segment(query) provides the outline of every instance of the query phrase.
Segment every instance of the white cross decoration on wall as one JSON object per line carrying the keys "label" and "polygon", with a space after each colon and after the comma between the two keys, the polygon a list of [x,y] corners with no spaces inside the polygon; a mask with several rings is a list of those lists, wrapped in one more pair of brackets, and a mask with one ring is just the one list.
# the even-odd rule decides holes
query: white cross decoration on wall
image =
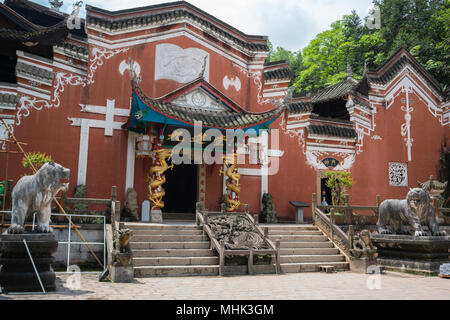
{"label": "white cross decoration on wall", "polygon": [[114,130],[121,130],[121,126],[126,122],[120,122],[114,121],[114,117],[117,116],[128,117],[130,111],[127,109],[115,108],[115,100],[107,100],[106,106],[86,105],[80,103],[81,111],[82,112],[97,114],[105,114],[105,120],[98,120],[86,118],[67,118],[72,122],[72,126],[81,127],[79,153],[78,168],[77,185],[86,185],[87,168],[89,137],[89,128],[99,128],[104,129],[104,136],[113,136]]}

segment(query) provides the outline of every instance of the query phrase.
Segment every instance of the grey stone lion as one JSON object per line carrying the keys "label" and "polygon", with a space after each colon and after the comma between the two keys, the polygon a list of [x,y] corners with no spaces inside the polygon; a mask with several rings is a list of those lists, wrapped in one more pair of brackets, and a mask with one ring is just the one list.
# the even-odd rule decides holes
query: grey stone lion
{"label": "grey stone lion", "polygon": [[31,213],[38,212],[37,219],[37,232],[47,233],[53,231],[49,225],[51,213],[51,203],[54,196],[61,190],[67,191],[68,187],[68,183],[62,183],[61,180],[69,179],[71,169],[67,169],[62,166],[52,161],[43,165],[34,175],[22,177],[17,183],[13,189],[12,194],[12,218],[10,227],[8,233],[24,233],[24,222],[27,214]]}
{"label": "grey stone lion", "polygon": [[416,236],[427,236],[421,225],[427,225],[432,236],[443,236],[447,234],[443,231],[439,231],[439,226],[436,220],[434,207],[432,204],[429,194],[424,190],[420,188],[414,188],[409,191],[405,200],[395,200],[391,199],[383,201],[380,205],[379,209],[378,230],[380,234],[410,234]]}

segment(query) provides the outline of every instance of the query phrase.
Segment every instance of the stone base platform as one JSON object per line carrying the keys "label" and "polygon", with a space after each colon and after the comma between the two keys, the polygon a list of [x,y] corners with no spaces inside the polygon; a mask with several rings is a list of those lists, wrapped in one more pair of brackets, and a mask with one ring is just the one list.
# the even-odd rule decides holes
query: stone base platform
{"label": "stone base platform", "polygon": [[24,234],[2,234],[0,244],[1,250],[0,265],[2,265],[0,273],[0,285],[5,292],[41,292],[42,289],[23,241],[25,239],[41,279],[43,285],[46,291],[54,291],[56,276],[51,264],[56,260],[52,255],[57,251],[58,244],[53,233],[26,233]]}
{"label": "stone base platform", "polygon": [[406,235],[372,235],[372,241],[377,248],[378,256],[377,263],[385,266],[387,270],[409,273],[435,276],[439,274],[439,268],[441,264],[449,262],[450,237],[446,236],[442,236],[438,237],[434,236],[417,237]]}

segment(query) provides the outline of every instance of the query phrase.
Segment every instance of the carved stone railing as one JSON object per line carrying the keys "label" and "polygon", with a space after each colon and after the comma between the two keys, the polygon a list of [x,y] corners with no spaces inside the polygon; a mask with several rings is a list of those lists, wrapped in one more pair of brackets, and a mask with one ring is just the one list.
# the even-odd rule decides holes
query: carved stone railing
{"label": "carved stone railing", "polygon": [[341,251],[348,257],[350,254],[349,250],[351,249],[351,244],[348,235],[334,223],[334,209],[331,210],[330,218],[326,215],[318,208],[313,206],[314,214],[314,224],[320,228],[330,239],[334,243],[338,246]]}
{"label": "carved stone railing", "polygon": [[[211,242],[211,248],[214,248],[217,252],[219,256],[219,275],[224,275],[225,260],[226,256],[247,256],[248,274],[254,274],[253,257],[255,255],[273,255],[275,259],[275,266],[277,274],[281,273],[279,247],[280,249],[280,242],[278,241],[274,244],[268,237],[268,228],[261,229],[261,228],[258,224],[257,214],[255,218],[249,214],[247,205],[245,212],[226,212],[224,203],[220,212],[216,212],[206,211],[201,203],[197,203],[196,208],[196,224],[203,226],[203,234],[208,236]],[[236,218],[240,216],[244,218],[251,223],[252,229],[255,232],[261,237],[265,247],[264,249],[256,249],[251,246],[247,249],[227,249],[223,240],[218,240],[214,234],[209,224],[209,220],[219,216],[236,216]]]}

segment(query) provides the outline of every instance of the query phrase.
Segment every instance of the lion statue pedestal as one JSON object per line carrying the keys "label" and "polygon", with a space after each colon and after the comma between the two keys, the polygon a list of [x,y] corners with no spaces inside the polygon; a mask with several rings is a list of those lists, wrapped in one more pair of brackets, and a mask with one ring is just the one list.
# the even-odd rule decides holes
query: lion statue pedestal
{"label": "lion statue pedestal", "polygon": [[31,233],[29,234],[3,234],[0,241],[1,250],[0,265],[3,265],[0,274],[0,285],[4,292],[41,292],[42,290],[23,241],[25,239],[29,249],[43,285],[46,291],[56,291],[55,283],[56,275],[51,265],[55,259],[52,255],[57,251],[58,244],[53,233]]}
{"label": "lion statue pedestal", "polygon": [[371,236],[372,242],[378,249],[378,263],[383,265],[389,270],[428,275],[435,275],[439,274],[439,266],[443,263],[449,263],[450,237],[446,236],[445,232],[439,230],[439,225],[436,220],[434,207],[428,193],[424,190],[420,188],[414,188],[409,191],[405,200],[386,200],[381,203],[379,209],[378,230],[379,234]]}

